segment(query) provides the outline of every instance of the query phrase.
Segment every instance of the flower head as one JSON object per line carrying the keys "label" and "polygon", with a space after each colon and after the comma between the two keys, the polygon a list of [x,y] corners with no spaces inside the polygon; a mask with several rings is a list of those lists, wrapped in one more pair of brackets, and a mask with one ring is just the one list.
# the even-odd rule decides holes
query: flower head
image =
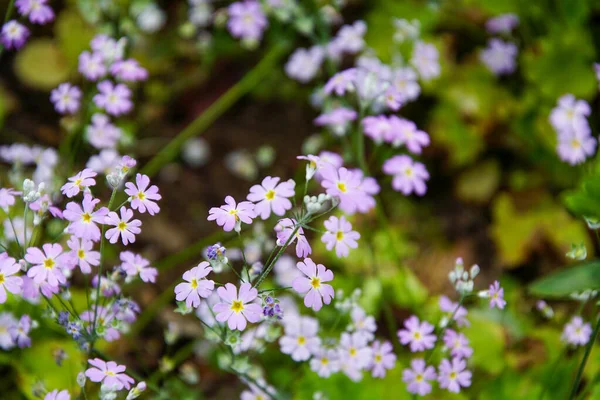
{"label": "flower head", "polygon": [[305,258],[304,261],[297,262],[297,268],[306,276],[301,276],[297,278],[292,282],[292,286],[295,291],[301,294],[305,294],[304,301],[305,306],[312,308],[315,311],[319,311],[322,307],[323,303],[330,304],[331,300],[334,296],[333,286],[324,282],[329,282],[333,280],[334,276],[333,272],[321,264],[316,264],[309,258]]}
{"label": "flower head", "polygon": [[504,289],[500,287],[499,281],[494,281],[494,283],[490,285],[489,291],[490,301],[490,308],[496,307],[502,310],[506,306],[506,302],[504,299]]}
{"label": "flower head", "polygon": [[28,16],[30,21],[31,22],[37,24],[44,24],[53,20],[55,15],[51,7],[47,5],[48,0],[18,0],[14,3],[19,13],[24,16]]}
{"label": "flower head", "polygon": [[486,23],[486,29],[489,33],[494,34],[503,33],[507,34],[511,32],[515,28],[519,25],[519,17],[512,13],[507,13],[489,19]]}
{"label": "flower head", "polygon": [[393,176],[392,186],[394,190],[402,192],[405,195],[409,195],[414,192],[416,194],[420,196],[425,195],[427,188],[425,183],[429,178],[429,174],[423,164],[412,160],[409,156],[403,155],[398,155],[386,160],[383,165],[383,172]]}
{"label": "flower head", "polygon": [[347,257],[351,248],[357,248],[358,246],[357,240],[360,238],[360,234],[352,229],[351,223],[346,220],[345,215],[339,218],[335,216],[332,216],[324,222],[327,232],[323,234],[321,241],[326,244],[327,250],[332,250],[335,246],[336,255],[339,257]]}
{"label": "flower head", "polygon": [[92,53],[85,51],[80,54],[79,59],[79,64],[78,69],[81,74],[86,78],[91,81],[95,81],[105,76],[107,71],[103,55],[97,52]]}
{"label": "flower head", "polygon": [[315,371],[319,377],[326,378],[339,371],[340,369],[340,365],[338,352],[333,349],[328,349],[324,347],[320,347],[317,351],[313,352],[313,356],[310,362],[310,366],[311,370]]}
{"label": "flower head", "polygon": [[124,60],[117,61],[113,63],[110,69],[111,74],[122,81],[128,82],[143,81],[148,78],[148,71],[144,68],[140,66],[136,59],[128,59]]}
{"label": "flower head", "polygon": [[188,271],[183,274],[183,279],[185,282],[179,284],[175,287],[176,301],[185,301],[187,306],[190,307],[198,308],[200,304],[200,298],[208,298],[214,289],[214,281],[206,279],[205,278],[212,270],[212,268],[208,262],[204,261],[197,266]]}
{"label": "flower head", "polygon": [[45,395],[44,400],[69,400],[72,398],[67,390],[58,391],[60,390],[56,389],[50,392],[49,392]]}
{"label": "flower head", "polygon": [[410,350],[413,352],[418,352],[433,348],[437,338],[433,333],[434,329],[434,326],[425,321],[421,322],[419,321],[418,317],[413,315],[404,322],[405,329],[398,331],[398,336],[402,345],[410,344]]}
{"label": "flower head", "polygon": [[473,349],[469,345],[469,341],[464,334],[457,332],[451,329],[446,329],[443,339],[445,347],[449,349],[450,353],[453,357],[464,358],[470,358],[473,353]]}
{"label": "flower head", "polygon": [[9,330],[9,332],[13,340],[19,348],[31,347],[31,338],[29,337],[29,333],[32,327],[32,323],[31,319],[29,315],[23,315],[20,319],[18,323],[12,326]]}
{"label": "flower head", "polygon": [[338,350],[341,358],[344,361],[350,363],[360,369],[367,368],[371,363],[373,355],[373,349],[367,345],[368,343],[364,336],[359,333],[351,333],[344,332],[341,336]]}
{"label": "flower head", "polygon": [[90,169],[87,168],[77,173],[75,176],[69,178],[67,183],[61,187],[61,192],[69,198],[72,198],[80,192],[96,184],[94,177],[98,174]]}
{"label": "flower head", "polygon": [[47,243],[42,246],[43,252],[39,249],[35,247],[28,248],[25,257],[26,261],[33,265],[27,272],[27,276],[33,279],[35,283],[39,284],[45,282],[55,287],[66,282],[62,269],[67,266],[68,254],[63,254],[63,250],[61,244],[51,244]]}
{"label": "flower head", "polygon": [[[287,242],[289,246],[296,240],[296,253],[297,257],[305,257],[311,254],[312,249],[304,234],[302,227],[298,226],[296,220],[292,218],[286,218],[279,220],[274,229],[275,229],[277,236],[276,244],[279,246],[284,246]],[[293,233],[294,237],[290,237]]]}
{"label": "flower head", "polygon": [[0,256],[0,304],[6,303],[7,297],[6,291],[15,294],[21,294],[23,282],[22,278],[14,275],[20,270],[20,266],[13,258],[6,256],[6,252],[4,257]]}
{"label": "flower head", "polygon": [[74,202],[69,202],[63,215],[70,223],[67,228],[67,232],[74,235],[79,238],[86,240],[99,241],[101,234],[99,227],[95,224],[104,224],[106,216],[109,212],[108,208],[102,207],[94,212],[94,209],[100,201],[99,199],[94,199],[91,194],[86,193],[81,205]]}
{"label": "flower head", "polygon": [[562,340],[567,343],[574,346],[585,346],[589,341],[592,333],[592,329],[590,323],[584,323],[583,319],[579,316],[574,316],[565,326],[562,335]]}
{"label": "flower head", "polygon": [[214,306],[213,310],[216,314],[216,320],[219,322],[228,322],[228,326],[232,331],[236,329],[242,331],[246,328],[247,322],[255,323],[261,320],[262,316],[262,307],[255,301],[258,295],[257,289],[252,287],[250,283],[242,283],[239,289],[239,295],[236,286],[228,282],[226,285],[218,288],[217,293],[222,301]]}
{"label": "flower head", "polygon": [[[86,135],[87,139],[91,145],[99,149],[111,149],[115,147],[122,134],[120,129],[111,123],[109,117],[100,113],[95,113],[91,119],[91,124],[86,129]],[[104,168],[99,171],[93,168],[91,168],[97,172],[102,172]]]}
{"label": "flower head", "polygon": [[357,119],[357,112],[348,107],[337,107],[329,111],[318,116],[314,121],[315,125],[328,127],[336,136],[343,136],[346,132],[351,122]]}
{"label": "flower head", "polygon": [[76,86],[74,86],[69,83],[62,83],[57,88],[52,90],[51,95],[51,100],[57,112],[64,114],[73,114],[78,111],[82,94],[81,90]]}
{"label": "flower head", "polygon": [[150,186],[150,177],[138,173],[136,176],[136,185],[130,182],[125,183],[125,193],[129,195],[131,200],[131,205],[134,210],[138,210],[141,214],[147,212],[151,215],[158,213],[160,209],[156,202],[162,198],[158,191],[158,187],[155,185]]}
{"label": "flower head", "polygon": [[3,25],[0,34],[0,41],[5,48],[9,50],[14,49],[16,50],[22,47],[25,43],[30,35],[29,29],[15,20],[10,20]]}
{"label": "flower head", "polygon": [[135,242],[135,236],[141,232],[140,226],[143,224],[139,219],[132,219],[133,215],[133,211],[123,206],[120,210],[120,216],[115,212],[109,212],[105,219],[105,224],[115,226],[115,227],[107,230],[105,236],[112,244],[116,243],[120,236],[124,245]]}
{"label": "flower head", "polygon": [[466,360],[456,357],[451,360],[451,362],[446,359],[442,360],[439,366],[438,379],[440,387],[454,393],[459,393],[462,387],[469,387],[471,384],[472,373],[466,369]]}
{"label": "flower head", "polygon": [[298,48],[291,56],[285,66],[285,71],[288,76],[302,83],[306,83],[313,79],[317,73],[324,59],[325,53],[322,47],[318,46],[314,46],[309,49]]}
{"label": "flower head", "polygon": [[246,199],[254,203],[254,212],[264,220],[268,218],[272,212],[279,216],[283,216],[287,210],[292,209],[292,204],[289,198],[294,196],[295,181],[291,180],[279,183],[280,178],[267,176],[263,180],[260,185],[255,185],[250,188],[250,192]]}
{"label": "flower head", "polygon": [[429,381],[435,380],[437,376],[434,367],[426,365],[425,360],[421,359],[413,359],[411,362],[411,368],[403,370],[402,380],[408,384],[407,389],[409,393],[416,394],[420,396],[424,396],[430,393],[432,389],[432,386]]}
{"label": "flower head", "polygon": [[268,23],[267,19],[262,10],[260,3],[254,0],[244,0],[246,1],[235,2],[228,7],[229,19],[227,26],[231,34],[235,37],[248,40],[260,40],[262,34]]}
{"label": "flower head", "polygon": [[417,42],[414,46],[411,60],[410,61],[420,75],[423,80],[427,81],[437,77],[440,75],[439,53],[436,47],[432,44],[421,42]]}
{"label": "flower head", "polygon": [[94,103],[100,108],[106,110],[107,113],[116,116],[128,113],[132,109],[133,104],[130,98],[131,96],[131,90],[126,85],[119,83],[115,85],[109,80],[105,80],[98,83],[97,87],[99,92],[93,98]]}
{"label": "flower head", "polygon": [[490,71],[497,75],[504,75],[512,73],[516,68],[516,58],[518,51],[515,44],[496,38],[493,38],[488,41],[488,45],[485,49],[481,51],[480,56],[481,61],[485,64]]}
{"label": "flower head", "polygon": [[105,387],[115,390],[122,390],[123,388],[130,389],[135,380],[124,373],[127,368],[123,365],[119,365],[112,361],[106,362],[98,358],[93,359],[89,359],[88,362],[93,367],[86,370],[85,375],[93,382],[102,382]]}
{"label": "flower head", "polygon": [[100,259],[100,253],[97,251],[93,251],[93,243],[91,240],[79,239],[76,236],[72,236],[67,243],[71,250],[70,254],[72,267],[78,265],[84,274],[89,274],[91,271],[91,266],[95,266],[99,265]]}
{"label": "flower head", "polygon": [[550,115],[550,122],[554,128],[558,131],[577,129],[581,129],[581,127],[587,125],[587,121],[586,117],[590,115],[591,111],[590,105],[584,100],[577,100],[573,94],[566,94],[559,98],[557,106],[552,111]]}
{"label": "flower head", "polygon": [[303,361],[307,360],[314,354],[320,350],[320,345],[321,341],[318,336],[319,324],[317,320],[313,318],[304,316],[292,316],[285,319],[284,326],[285,330],[284,335],[280,338],[279,343],[281,347],[281,352],[285,354],[289,354],[294,361]]}
{"label": "flower head", "polygon": [[129,277],[136,277],[138,274],[143,282],[155,282],[158,272],[156,268],[150,267],[150,262],[138,254],[135,254],[129,251],[120,252],[120,258],[122,262],[121,267]]}
{"label": "flower head", "polygon": [[377,340],[373,342],[372,347],[371,345],[373,355],[370,367],[372,371],[372,376],[374,377],[381,378],[385,377],[387,370],[391,369],[395,366],[396,360],[396,356],[393,351],[393,347],[389,341],[381,342]]}
{"label": "flower head", "polygon": [[225,201],[226,204],[219,207],[212,207],[209,211],[209,215],[207,219],[210,221],[215,220],[218,225],[223,227],[224,231],[228,232],[234,229],[238,230],[241,229],[241,223],[251,224],[253,220],[256,216],[253,203],[245,201],[236,204],[235,200],[230,196],[226,196]]}

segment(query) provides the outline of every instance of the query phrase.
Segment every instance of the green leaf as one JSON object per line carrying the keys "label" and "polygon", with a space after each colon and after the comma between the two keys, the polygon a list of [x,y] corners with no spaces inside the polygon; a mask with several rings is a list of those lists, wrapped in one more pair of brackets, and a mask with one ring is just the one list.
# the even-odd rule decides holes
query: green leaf
{"label": "green leaf", "polygon": [[539,279],[529,286],[529,291],[536,296],[545,297],[566,297],[572,293],[590,289],[600,289],[600,261],[596,260],[574,267],[566,267],[568,268]]}

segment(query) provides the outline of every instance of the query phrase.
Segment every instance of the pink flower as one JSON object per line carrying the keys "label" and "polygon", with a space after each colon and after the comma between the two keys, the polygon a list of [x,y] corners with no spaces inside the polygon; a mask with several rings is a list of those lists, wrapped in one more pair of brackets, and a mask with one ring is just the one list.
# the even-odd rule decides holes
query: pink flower
{"label": "pink flower", "polygon": [[469,326],[470,324],[466,317],[468,313],[467,309],[461,306],[457,303],[452,302],[447,296],[441,296],[439,302],[440,310],[445,313],[446,313],[448,317],[454,315],[453,320],[456,321],[458,327]]}
{"label": "pink flower", "polygon": [[358,246],[356,241],[360,238],[360,234],[352,229],[351,223],[346,220],[344,215],[339,218],[332,216],[324,222],[327,232],[322,236],[321,241],[326,244],[327,250],[332,250],[335,245],[336,256],[340,257],[344,257],[348,256],[350,248],[357,248]]}
{"label": "pink flower", "polygon": [[93,178],[98,174],[90,169],[86,168],[74,176],[69,178],[67,183],[61,187],[61,192],[69,198],[71,198],[78,194],[81,191],[91,186],[95,186],[96,182]]}
{"label": "pink flower", "polygon": [[374,333],[377,329],[377,325],[373,316],[367,314],[362,308],[358,306],[354,306],[350,314],[352,322],[352,329],[357,333],[365,337],[366,341],[371,341],[374,337]]}
{"label": "pink flower", "polygon": [[591,325],[588,323],[584,323],[584,320],[580,316],[576,316],[571,319],[571,321],[565,325],[562,335],[561,339],[565,342],[571,345],[576,346],[585,346],[589,342],[592,331]]}
{"label": "pink flower", "polygon": [[450,354],[454,357],[463,358],[470,358],[473,353],[473,349],[469,345],[469,341],[464,334],[458,333],[451,329],[447,329],[445,333],[443,338],[444,342],[444,346],[450,350]]}
{"label": "pink flower", "polygon": [[109,80],[105,80],[97,84],[99,93],[94,96],[93,101],[100,108],[105,109],[107,113],[112,115],[117,116],[127,113],[132,109],[133,104],[130,98],[131,96],[131,90],[125,85],[120,83],[115,85]]}
{"label": "pink flower", "polygon": [[29,333],[31,329],[32,324],[31,317],[26,314],[21,317],[18,323],[9,328],[9,332],[13,340],[18,346],[20,348],[31,347],[31,338],[29,337]]}
{"label": "pink flower", "polygon": [[292,316],[286,318],[284,321],[285,334],[280,338],[279,342],[282,354],[289,354],[294,361],[303,361],[308,360],[311,356],[319,350],[321,341],[318,335],[319,325],[318,321],[314,318],[303,316]]}
{"label": "pink flower", "polygon": [[322,347],[317,351],[313,353],[315,354],[310,361],[310,366],[311,370],[315,371],[319,377],[326,378],[339,371],[340,367],[338,352],[333,349],[329,349]]}
{"label": "pink flower", "polygon": [[71,250],[70,255],[73,268],[78,264],[82,273],[87,274],[91,273],[91,266],[95,266],[99,265],[100,259],[100,253],[97,251],[93,251],[93,242],[89,240],[81,239],[81,242],[76,236],[72,236],[67,243]]}
{"label": "pink flower", "polygon": [[58,391],[60,390],[56,389],[50,392],[49,392],[45,395],[44,400],[69,400],[72,398],[67,390]]}
{"label": "pink flower", "polygon": [[158,192],[158,188],[155,184],[148,188],[150,181],[150,177],[138,173],[136,176],[136,182],[137,186],[130,182],[125,183],[125,192],[131,197],[131,205],[134,210],[138,210],[141,214],[147,211],[152,216],[160,211],[159,207],[155,202],[162,198]]}
{"label": "pink flower", "polygon": [[393,352],[393,348],[392,344],[388,341],[381,343],[378,340],[373,342],[372,347],[373,358],[370,364],[370,368],[372,369],[372,376],[378,378],[382,378],[386,376],[386,371],[393,368],[396,362],[396,356]]}
{"label": "pink flower", "polygon": [[136,59],[128,59],[126,60],[118,61],[113,64],[110,69],[111,74],[117,78],[123,81],[129,82],[142,81],[148,79],[148,73],[146,69],[140,66]]}
{"label": "pink flower", "polygon": [[149,266],[150,262],[138,254],[135,254],[129,251],[125,251],[120,253],[120,258],[122,262],[121,268],[127,273],[128,277],[133,277],[139,274],[140,277],[143,282],[150,282],[154,283],[156,279],[158,273],[157,269]]}
{"label": "pink flower", "polygon": [[334,296],[334,291],[332,285],[324,283],[333,280],[334,276],[333,272],[321,264],[316,264],[309,258],[305,258],[303,263],[302,261],[297,263],[298,269],[305,275],[294,279],[292,286],[295,291],[301,294],[306,293],[304,300],[304,305],[311,308],[315,311],[319,311],[322,307],[323,303],[330,304],[331,300]]}
{"label": "pink flower", "polygon": [[[279,246],[283,246],[287,243],[295,228],[297,223],[296,219],[287,218],[279,220],[274,229],[275,229],[277,236],[276,244]],[[312,252],[311,246],[305,236],[302,228],[298,227],[293,238],[289,241],[288,245],[290,245],[296,240],[296,253],[297,257],[305,257]]]}
{"label": "pink flower", "polygon": [[408,384],[407,389],[409,393],[416,394],[424,396],[430,393],[432,389],[432,385],[428,382],[437,378],[435,370],[432,366],[427,366],[423,359],[413,359],[411,362],[411,369],[404,369],[402,380]]}
{"label": "pink flower", "polygon": [[6,290],[14,294],[19,294],[22,290],[23,281],[21,277],[14,276],[20,269],[20,265],[16,262],[14,258],[8,257],[0,257],[0,305],[6,302],[7,297]]}
{"label": "pink flower", "polygon": [[33,279],[35,283],[40,284],[47,281],[51,286],[57,287],[59,283],[63,284],[67,281],[61,269],[66,267],[67,255],[63,253],[62,247],[58,244],[51,244],[47,243],[42,246],[43,252],[39,249],[34,247],[28,248],[25,257],[26,261],[33,265],[27,272],[27,276]]}
{"label": "pink flower", "polygon": [[268,24],[268,21],[263,11],[260,3],[254,0],[245,0],[247,1],[233,2],[228,8],[229,19],[227,23],[227,27],[233,37],[249,40],[260,40],[264,30]]}
{"label": "pink flower", "polygon": [[451,362],[446,359],[442,360],[439,366],[439,371],[438,380],[441,388],[446,388],[448,391],[459,394],[461,387],[469,387],[471,384],[472,373],[466,369],[466,361],[459,358],[453,358]]}
{"label": "pink flower", "polygon": [[94,367],[86,370],[85,375],[93,382],[102,382],[105,387],[117,390],[121,390],[124,388],[129,389],[134,382],[134,379],[123,373],[127,368],[123,365],[118,365],[113,361],[106,362],[98,358],[93,359],[89,359],[88,363]]}
{"label": "pink flower", "polygon": [[355,68],[351,68],[337,73],[325,84],[324,89],[324,93],[328,94],[334,93],[339,96],[345,95],[344,94],[349,91],[355,91],[354,81],[356,80],[358,70]]}
{"label": "pink flower", "polygon": [[500,287],[499,281],[495,281],[489,288],[490,304],[490,308],[496,307],[502,310],[506,306],[506,302],[504,299],[504,289]]}
{"label": "pink flower", "polygon": [[184,273],[183,278],[185,282],[179,284],[175,287],[176,301],[186,301],[187,308],[188,307],[198,308],[200,304],[200,298],[208,298],[214,289],[214,280],[203,279],[213,270],[209,263],[203,260],[199,265]]}
{"label": "pink flower", "polygon": [[0,32],[0,42],[5,48],[9,50],[13,49],[17,50],[23,46],[27,40],[30,35],[29,29],[15,20],[11,20],[2,25]]}
{"label": "pink flower", "polygon": [[102,54],[96,52],[92,53],[85,51],[79,55],[79,64],[78,69],[80,73],[90,81],[95,81],[105,76],[107,71]]}
{"label": "pink flower", "polygon": [[405,329],[398,331],[398,336],[402,345],[410,344],[410,350],[413,352],[418,352],[433,348],[437,338],[432,332],[434,331],[434,326],[425,321],[421,323],[417,317],[413,315],[404,322]]}
{"label": "pink flower", "polygon": [[[116,146],[118,141],[121,136],[121,130],[110,122],[109,116],[99,113],[95,113],[91,119],[91,124],[86,129],[86,137],[91,145],[99,149],[112,149]],[[100,168],[97,172],[102,172],[104,168]]]}
{"label": "pink flower", "polygon": [[105,224],[116,226],[108,230],[107,229],[105,236],[112,244],[116,243],[120,236],[124,245],[135,242],[135,235],[140,233],[142,229],[138,228],[143,224],[140,220],[136,219],[130,220],[133,216],[133,211],[123,206],[120,210],[120,218],[116,212],[109,212],[105,219]]}
{"label": "pink flower", "polygon": [[29,16],[29,20],[33,23],[44,24],[53,20],[54,18],[54,13],[51,7],[45,4],[49,1],[47,0],[17,0],[15,4],[20,14],[24,16]]}
{"label": "pink flower", "polygon": [[371,362],[373,357],[372,348],[368,346],[367,341],[363,335],[356,333],[350,334],[345,332],[341,334],[340,342],[338,350],[342,361],[353,365],[360,369],[367,368]]}
{"label": "pink flower", "polygon": [[295,196],[294,186],[295,188],[295,181],[289,180],[278,184],[280,178],[267,176],[263,180],[260,185],[255,185],[250,188],[250,192],[246,199],[254,203],[254,212],[264,220],[268,218],[272,212],[279,216],[283,216],[287,210],[292,209],[292,202],[287,198]]}
{"label": "pink flower", "polygon": [[15,204],[15,200],[14,196],[16,195],[20,195],[21,193],[22,192],[18,192],[11,188],[0,188],[0,206],[4,211],[8,211],[9,207],[13,206]]}
{"label": "pink flower", "polygon": [[51,100],[55,107],[56,111],[62,114],[73,114],[78,111],[82,94],[81,90],[79,88],[68,83],[63,83],[51,91]]}
{"label": "pink flower", "polygon": [[94,211],[95,206],[101,201],[98,199],[94,199],[91,194],[86,193],[81,206],[73,201],[67,204],[66,209],[63,214],[70,223],[67,228],[67,232],[74,235],[79,238],[86,240],[99,241],[101,236],[101,232],[99,228],[96,224],[104,224],[106,216],[109,212],[108,208],[104,207]]}
{"label": "pink flower", "polygon": [[428,146],[430,143],[430,139],[428,134],[418,129],[415,123],[409,120],[392,116],[394,127],[394,135],[391,140],[393,147],[405,145],[410,152],[416,154],[422,154],[422,148]]}
{"label": "pink flower", "polygon": [[252,323],[260,321],[262,314],[262,307],[258,304],[252,302],[258,297],[258,292],[256,288],[252,288],[250,283],[242,283],[239,290],[239,296],[235,286],[228,282],[226,285],[218,288],[217,292],[222,301],[214,306],[212,310],[216,313],[216,320],[220,322],[227,321],[230,329],[243,331],[246,327],[246,320]]}
{"label": "pink flower", "polygon": [[[349,170],[343,167],[339,168],[330,167],[321,169],[322,180],[321,185],[326,189],[326,193],[339,199],[339,208],[347,214],[352,214],[358,211],[365,212],[375,205],[372,195],[369,191],[365,190],[362,172]],[[368,189],[376,189],[369,182]],[[378,184],[376,185],[377,191],[379,190]]]}
{"label": "pink flower", "polygon": [[393,176],[392,186],[394,190],[402,192],[405,195],[409,195],[414,192],[416,194],[420,196],[424,195],[427,189],[425,182],[429,179],[429,174],[423,164],[412,160],[409,156],[403,155],[398,155],[386,160],[383,165],[383,172]]}
{"label": "pink flower", "polygon": [[241,229],[241,223],[252,224],[252,219],[256,217],[254,210],[254,204],[246,201],[243,201],[236,205],[235,201],[230,195],[225,198],[225,204],[220,207],[212,207],[209,211],[209,215],[207,219],[210,221],[215,220],[218,225],[223,227],[224,231],[228,232],[234,229],[238,230]]}

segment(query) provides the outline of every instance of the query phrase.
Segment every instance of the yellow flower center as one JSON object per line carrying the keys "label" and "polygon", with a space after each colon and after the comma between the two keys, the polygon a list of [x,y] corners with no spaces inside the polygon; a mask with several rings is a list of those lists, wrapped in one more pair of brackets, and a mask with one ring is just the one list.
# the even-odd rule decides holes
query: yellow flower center
{"label": "yellow flower center", "polygon": [[412,168],[406,168],[405,173],[405,174],[407,177],[411,177],[413,175],[413,171]]}
{"label": "yellow flower center", "polygon": [[118,229],[121,231],[123,231],[127,228],[127,224],[125,222],[121,221],[118,225]]}
{"label": "yellow flower center", "polygon": [[415,378],[416,383],[417,382],[419,382],[423,381],[423,375],[421,374],[417,374]]}
{"label": "yellow flower center", "polygon": [[111,376],[113,376],[114,378],[115,374],[113,371],[106,371],[106,375]]}
{"label": "yellow flower center", "polygon": [[81,187],[82,180],[83,179],[79,178],[74,182],[74,185]]}
{"label": "yellow flower center", "polygon": [[79,249],[78,252],[78,257],[81,259],[85,258],[85,251],[81,249]]}
{"label": "yellow flower center", "polygon": [[316,277],[313,277],[311,280],[311,285],[314,289],[318,289],[319,288],[321,284],[320,283],[320,278]]}
{"label": "yellow flower center", "polygon": [[5,280],[4,274],[0,274],[0,284],[3,284]]}
{"label": "yellow flower center", "polygon": [[142,201],[145,200],[146,197],[144,193],[140,191],[137,195],[138,199]]}
{"label": "yellow flower center", "polygon": [[455,380],[457,377],[457,373],[455,372],[451,372],[449,376],[449,377],[451,380]]}
{"label": "yellow flower center", "polygon": [[273,200],[273,199],[275,196],[275,191],[271,189],[265,194],[265,198],[268,200]]}
{"label": "yellow flower center", "polygon": [[337,241],[341,241],[343,238],[344,237],[344,233],[341,231],[337,231],[336,236]]}
{"label": "yellow flower center", "polygon": [[193,289],[196,289],[198,286],[198,282],[196,278],[193,278],[190,284]]}
{"label": "yellow flower center", "polygon": [[243,302],[240,300],[235,300],[232,302],[231,309],[232,310],[237,313],[241,312],[244,308]]}
{"label": "yellow flower center", "polygon": [[352,346],[349,350],[349,352],[352,357],[356,356],[357,352],[357,350],[353,347]]}
{"label": "yellow flower center", "polygon": [[49,268],[47,269],[52,269],[54,267],[55,263],[53,259],[52,259],[49,258],[44,260],[44,267]]}
{"label": "yellow flower center", "polygon": [[342,182],[338,182],[337,184],[337,188],[343,193],[345,193],[347,191],[346,184]]}
{"label": "yellow flower center", "polygon": [[576,139],[572,139],[571,144],[572,148],[577,149],[578,149],[582,146],[581,145],[580,141]]}
{"label": "yellow flower center", "polygon": [[92,217],[89,213],[85,212],[87,213],[82,214],[82,218],[83,222],[88,223],[90,223],[92,218]]}
{"label": "yellow flower center", "polygon": [[420,332],[414,332],[413,336],[415,340],[416,339],[420,339],[421,337],[421,336]]}
{"label": "yellow flower center", "polygon": [[382,360],[382,356],[379,354],[377,354],[374,358],[376,363],[380,363]]}
{"label": "yellow flower center", "polygon": [[299,336],[297,339],[297,341],[298,345],[302,345],[301,346],[305,344],[306,342],[306,340],[304,336]]}
{"label": "yellow flower center", "polygon": [[326,358],[321,358],[321,364],[323,365],[327,365],[329,362],[330,361]]}

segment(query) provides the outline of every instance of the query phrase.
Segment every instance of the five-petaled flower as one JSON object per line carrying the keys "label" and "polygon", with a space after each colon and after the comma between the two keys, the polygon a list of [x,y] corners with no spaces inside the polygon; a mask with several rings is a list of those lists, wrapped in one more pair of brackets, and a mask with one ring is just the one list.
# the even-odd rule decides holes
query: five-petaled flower
{"label": "five-petaled flower", "polygon": [[438,368],[439,372],[438,378],[440,386],[440,388],[445,388],[449,391],[455,393],[459,393],[462,387],[469,387],[471,384],[472,373],[466,369],[466,360],[456,357],[451,360],[451,362],[446,359],[442,360]]}
{"label": "five-petaled flower", "polygon": [[213,310],[216,314],[216,320],[220,322],[227,322],[230,329],[243,331],[246,328],[247,322],[255,323],[260,321],[262,317],[262,308],[259,303],[254,302],[258,295],[257,289],[252,287],[250,283],[242,283],[239,290],[239,295],[236,287],[231,283],[227,283],[226,285],[218,288],[217,293],[222,301],[214,306]]}
{"label": "five-petaled flower", "polygon": [[69,178],[67,183],[61,187],[61,192],[69,198],[76,196],[79,192],[87,188],[96,184],[94,177],[98,174],[92,170],[88,168],[86,168],[79,172],[74,176]]}
{"label": "five-petaled flower", "polygon": [[93,359],[89,359],[88,363],[94,367],[86,370],[85,375],[93,382],[102,382],[105,387],[114,390],[122,390],[123,388],[130,389],[132,384],[134,383],[134,379],[124,373],[127,367],[123,365],[119,365],[112,361],[106,362],[98,358]]}
{"label": "five-petaled flower", "polygon": [[102,207],[95,211],[93,210],[100,201],[99,199],[94,199],[91,194],[85,193],[82,205],[74,202],[68,203],[63,215],[70,223],[67,228],[67,232],[74,235],[79,238],[86,240],[99,241],[101,236],[101,232],[99,228],[96,224],[104,224],[106,216],[109,212],[108,208]]}
{"label": "five-petaled flower", "polygon": [[398,336],[402,345],[410,344],[410,350],[413,352],[418,352],[433,348],[437,338],[432,332],[434,331],[434,326],[430,324],[426,321],[420,322],[418,318],[413,315],[404,322],[405,329],[398,331]]}
{"label": "five-petaled flower", "polygon": [[327,250],[332,250],[335,246],[336,255],[339,257],[344,257],[348,256],[350,248],[357,248],[358,246],[357,240],[360,238],[360,234],[352,229],[351,223],[346,220],[345,216],[343,215],[339,218],[332,216],[324,222],[324,225],[327,230],[323,235],[321,239],[326,245]]}
{"label": "five-petaled flower", "polygon": [[254,212],[264,220],[268,218],[272,212],[279,216],[283,216],[287,210],[292,209],[292,203],[288,198],[294,196],[295,181],[291,180],[279,183],[280,178],[267,176],[263,180],[260,185],[255,185],[250,188],[250,192],[247,196],[247,200],[254,202]]}
{"label": "five-petaled flower", "polygon": [[158,187],[155,185],[148,187],[150,183],[150,177],[138,173],[136,176],[136,185],[130,182],[125,183],[125,193],[130,196],[131,206],[134,210],[138,210],[141,214],[147,211],[151,215],[158,213],[160,209],[156,202],[162,198],[158,191]]}
{"label": "five-petaled flower", "polygon": [[26,261],[33,265],[27,272],[27,276],[33,279],[35,283],[39,284],[46,282],[51,286],[55,287],[66,282],[66,279],[63,273],[62,268],[66,266],[68,255],[63,253],[62,245],[58,244],[53,244],[47,243],[42,246],[43,252],[39,249],[35,247],[28,248],[25,257]]}
{"label": "five-petaled flower", "polygon": [[135,235],[141,232],[140,226],[143,224],[139,219],[131,219],[133,216],[133,211],[123,206],[120,210],[120,216],[115,212],[109,212],[105,219],[105,224],[115,226],[115,228],[112,228],[106,231],[105,237],[113,244],[117,242],[120,236],[124,245],[135,242]]}
{"label": "five-petaled flower", "polygon": [[178,284],[175,288],[176,300],[181,302],[185,300],[187,307],[191,307],[196,308],[200,306],[200,298],[208,298],[214,289],[214,281],[206,279],[205,278],[212,270],[212,268],[208,262],[204,261],[197,266],[187,271],[183,275],[184,282]]}
{"label": "five-petaled flower", "polygon": [[241,223],[251,224],[253,218],[255,218],[254,206],[251,202],[243,201],[237,204],[231,196],[226,196],[225,201],[226,204],[219,207],[212,207],[209,211],[209,215],[207,219],[210,221],[215,220],[218,225],[223,227],[224,231],[229,232],[235,228],[238,232],[241,228]]}
{"label": "five-petaled flower", "polygon": [[333,286],[324,282],[329,282],[333,280],[334,276],[333,272],[321,264],[316,264],[309,258],[305,258],[303,262],[298,262],[296,267],[306,276],[297,277],[292,283],[293,289],[299,293],[304,294],[305,292],[304,303],[306,306],[311,308],[315,311],[319,311],[322,307],[323,303],[330,304],[331,300],[334,296]]}

